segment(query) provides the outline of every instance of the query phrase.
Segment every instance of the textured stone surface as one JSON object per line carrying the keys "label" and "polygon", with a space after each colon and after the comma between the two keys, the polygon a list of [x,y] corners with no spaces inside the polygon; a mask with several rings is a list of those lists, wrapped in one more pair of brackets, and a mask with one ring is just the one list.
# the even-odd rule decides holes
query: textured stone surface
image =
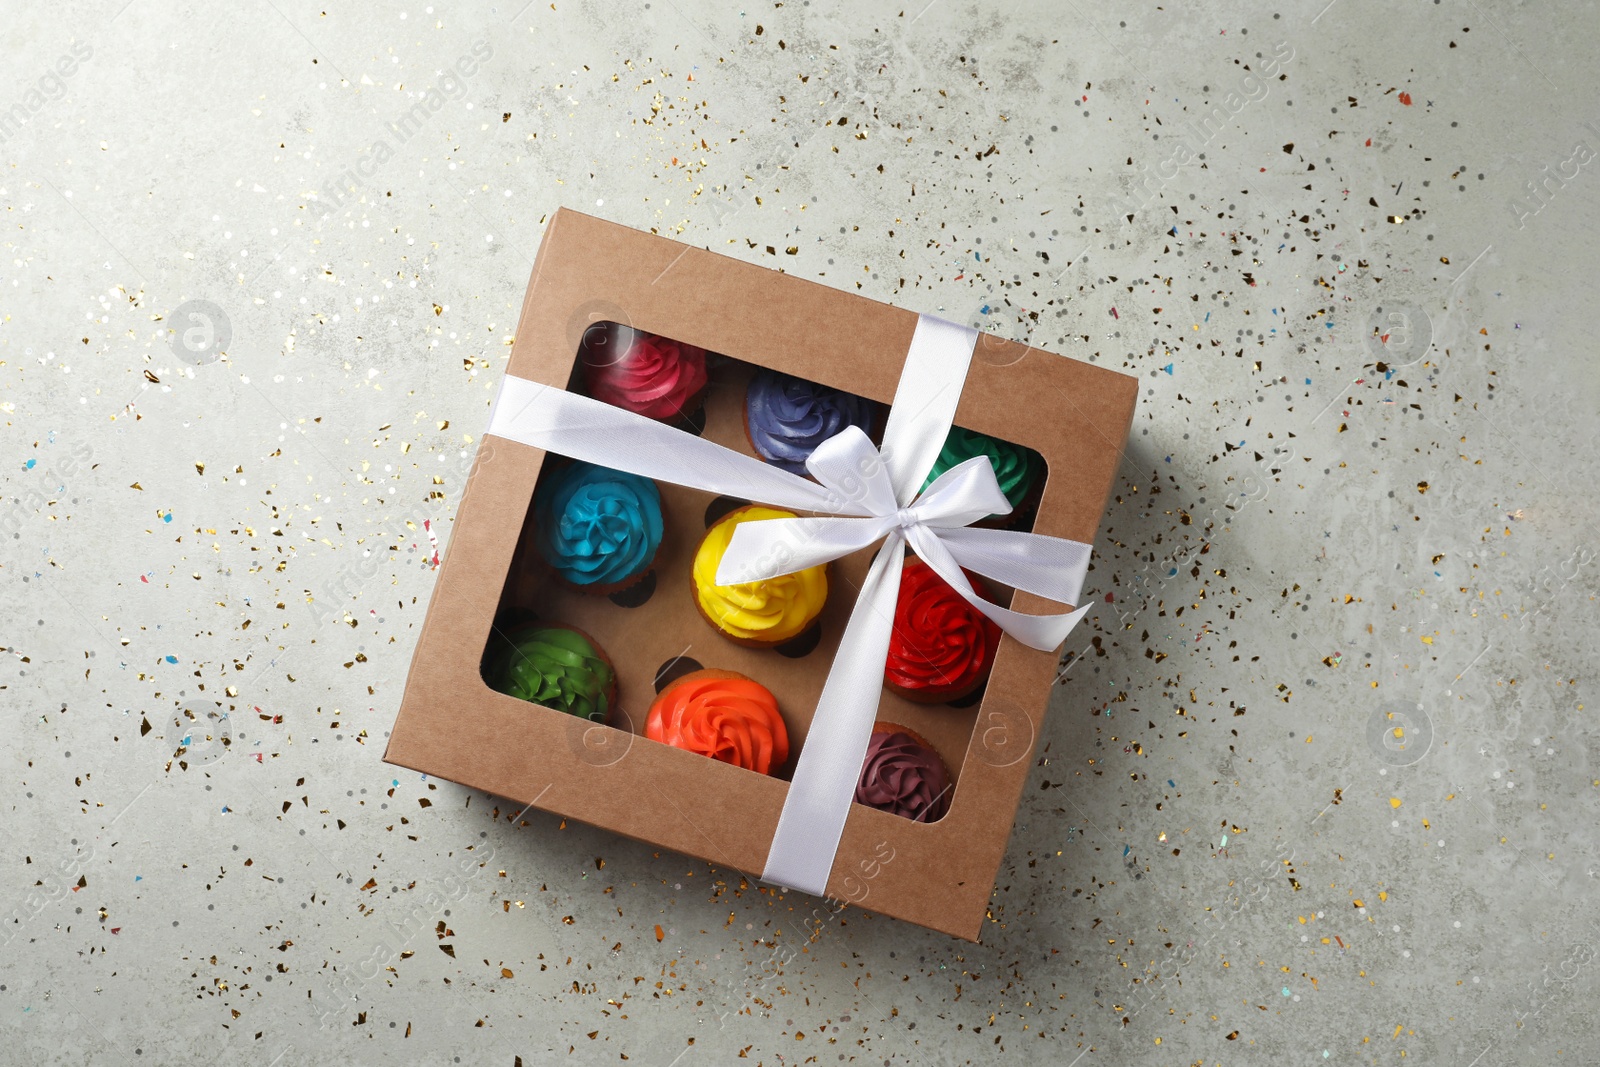
{"label": "textured stone surface", "polygon": [[[1003,1049],[1023,1063],[1502,1063],[1595,1058],[1596,732],[1586,706],[1596,645],[1592,426],[1600,394],[1586,315],[1597,225],[1591,7],[1444,3],[1115,8],[1075,3],[717,4],[676,0],[417,6],[269,1],[202,8],[110,0],[16,8],[0,26],[0,243],[0,596],[3,600],[0,1061],[19,1064],[636,1063],[982,1064]],[[724,872],[379,763],[414,642],[546,218],[563,204],[1139,375],[1146,385],[1090,580],[1100,608],[1074,637],[979,947],[798,897],[781,900]]]}

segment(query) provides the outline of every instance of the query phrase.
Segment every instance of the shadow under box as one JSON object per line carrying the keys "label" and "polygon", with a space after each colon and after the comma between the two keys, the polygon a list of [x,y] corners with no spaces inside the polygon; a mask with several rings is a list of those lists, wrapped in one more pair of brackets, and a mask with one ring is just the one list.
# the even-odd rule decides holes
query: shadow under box
{"label": "shadow under box", "polygon": [[[659,481],[665,531],[650,574],[637,584],[609,596],[586,594],[561,581],[536,548],[534,509],[527,515],[482,662],[487,669],[512,626],[533,621],[571,625],[590,635],[614,664],[618,675],[618,703],[607,724],[643,736],[649,707],[659,690],[693,669],[712,668],[737,671],[774,692],[790,735],[790,758],[774,770],[775,777],[790,780],[829,668],[876,547],[854,553],[829,564],[829,598],[816,624],[793,640],[771,649],[742,646],[724,637],[699,615],[691,578],[693,557],[709,525],[748,502]],[[745,425],[746,389],[759,367],[725,355],[707,354],[708,382],[703,399],[688,416],[662,421],[755,458]],[[920,704],[883,690],[877,719],[910,728],[935,747],[957,788],[984,692],[983,687],[948,704]],[[635,330],[615,323],[597,323],[585,334],[569,389],[587,394],[584,362],[618,354]],[[1031,529],[1031,507],[1046,476],[1042,458],[1028,450],[1039,466],[1035,484],[1009,528]],[[987,583],[998,603],[1009,605],[1013,590]],[[540,482],[563,466],[555,457],[547,457]],[[563,714],[531,704],[531,714]]]}

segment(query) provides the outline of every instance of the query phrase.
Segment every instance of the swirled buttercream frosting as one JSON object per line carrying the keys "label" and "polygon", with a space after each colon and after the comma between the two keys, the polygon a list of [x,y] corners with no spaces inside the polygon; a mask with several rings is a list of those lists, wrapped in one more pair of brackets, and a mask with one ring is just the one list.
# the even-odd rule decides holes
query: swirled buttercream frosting
{"label": "swirled buttercream frosting", "polygon": [[934,822],[948,811],[950,788],[949,774],[937,754],[907,732],[891,729],[885,730],[875,729],[870,739],[855,794],[856,802],[920,822]]}
{"label": "swirled buttercream frosting", "polygon": [[747,388],[745,416],[748,435],[757,454],[766,461],[796,474],[806,474],[805,460],[819,444],[852,424],[869,433],[878,408],[873,402],[858,396],[764,368],[754,375]]}
{"label": "swirled buttercream frosting", "polygon": [[802,633],[822,610],[829,589],[825,564],[766,580],[725,586],[714,584],[718,567],[738,524],[748,521],[797,517],[793,512],[753,505],[736,509],[712,525],[698,549],[693,564],[694,595],[701,612],[715,628],[737,641],[766,645],[782,643]]}
{"label": "swirled buttercream frosting", "polygon": [[958,427],[952,427],[930,472],[923,484],[923,490],[937,477],[962,462],[978,456],[989,457],[1001,490],[1014,509],[1020,504],[1034,484],[1043,466],[1042,458],[1033,450]]}
{"label": "swirled buttercream frosting", "polygon": [[773,694],[755,681],[730,671],[702,670],[685,675],[661,693],[651,707],[646,724],[647,738],[767,775],[788,760],[788,734]]}
{"label": "swirled buttercream frosting", "polygon": [[537,624],[516,629],[499,641],[500,645],[486,679],[497,691],[596,722],[604,722],[615,697],[616,673],[604,655],[585,635],[569,627]]}
{"label": "swirled buttercream frosting", "polygon": [[644,573],[654,558],[664,535],[660,491],[650,479],[580,461],[560,468],[540,482],[534,498],[536,541],[539,552],[564,580],[581,587],[614,587]]}
{"label": "swirled buttercream frosting", "polygon": [[705,349],[651,334],[616,327],[605,335],[606,344],[585,344],[582,361],[585,380],[594,399],[655,419],[670,420],[684,413],[703,392],[708,382]]}
{"label": "swirled buttercream frosting", "polygon": [[[956,694],[969,691],[988,676],[1000,638],[1000,628],[961,596],[921,559],[911,558],[904,563],[885,671],[885,682],[903,690]],[[976,590],[983,591],[978,579],[969,572],[964,572]]]}

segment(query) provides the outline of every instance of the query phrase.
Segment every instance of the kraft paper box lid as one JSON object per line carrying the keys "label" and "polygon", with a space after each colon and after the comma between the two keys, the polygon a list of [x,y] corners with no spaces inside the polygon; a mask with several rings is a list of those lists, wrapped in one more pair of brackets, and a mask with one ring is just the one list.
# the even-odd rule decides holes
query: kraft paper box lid
{"label": "kraft paper box lid", "polygon": [[[818,649],[797,659],[726,642],[697,615],[688,575],[711,495],[661,483],[668,532],[655,562],[657,590],[635,609],[561,589],[518,553],[544,451],[485,435],[463,495],[384,760],[693,856],[758,880],[786,793],[788,783],[651,741],[642,735],[658,671],[677,656],[747,674],[775,692],[798,752],[871,551],[835,561]],[[609,320],[890,404],[918,316],[914,313],[562,208],[547,226],[520,317],[507,373],[564,389],[573,381],[580,340],[591,324]],[[978,938],[1041,727],[1057,659],[1005,637],[980,704],[966,709],[913,704],[885,691],[878,719],[909,727],[933,743],[956,779],[948,813],[936,823],[922,823],[854,804],[827,885],[828,896],[973,941]],[[981,334],[954,423],[1039,451],[1049,468],[1032,531],[1093,542],[1137,401],[1134,377]],[[479,669],[498,614],[510,608],[577,626],[594,636],[618,667],[620,706],[603,726],[490,690]],[[707,394],[705,438],[753,455],[742,430],[742,377],[737,369]],[[1061,606],[1019,591],[1010,606],[1028,612],[1060,611]]]}

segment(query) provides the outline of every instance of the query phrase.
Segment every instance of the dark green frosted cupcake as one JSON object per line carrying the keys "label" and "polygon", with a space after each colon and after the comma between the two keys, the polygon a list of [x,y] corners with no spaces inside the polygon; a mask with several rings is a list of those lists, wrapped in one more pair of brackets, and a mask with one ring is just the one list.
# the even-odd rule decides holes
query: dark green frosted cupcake
{"label": "dark green frosted cupcake", "polygon": [[1042,457],[1031,449],[958,427],[952,427],[934,465],[923,484],[923,489],[941,474],[971,458],[984,455],[991,460],[1000,489],[1012,506],[1014,517],[1038,485],[1044,468]]}
{"label": "dark green frosted cupcake", "polygon": [[484,676],[492,688],[517,698],[597,722],[604,722],[616,699],[616,672],[609,658],[589,636],[573,627],[557,624],[527,624],[495,638],[497,647]]}

